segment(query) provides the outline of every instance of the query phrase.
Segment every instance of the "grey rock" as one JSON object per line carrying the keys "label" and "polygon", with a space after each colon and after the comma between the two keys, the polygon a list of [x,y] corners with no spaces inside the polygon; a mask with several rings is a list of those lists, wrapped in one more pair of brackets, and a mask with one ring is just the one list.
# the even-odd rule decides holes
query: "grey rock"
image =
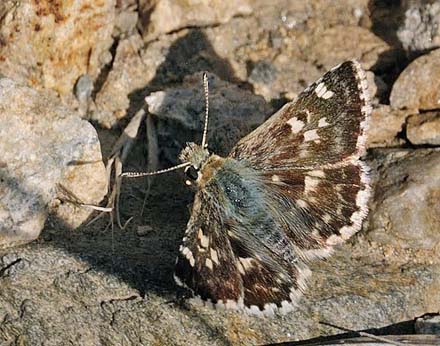
{"label": "grey rock", "polygon": [[[214,149],[217,154],[226,155],[235,143],[245,135],[262,123],[265,118],[271,115],[273,110],[266,103],[262,97],[256,96],[250,92],[239,88],[233,84],[223,81],[214,75],[209,74],[209,110],[208,143],[210,148]],[[201,72],[185,79],[184,86],[152,93],[145,99],[150,113],[155,115],[161,121],[158,125],[158,135],[172,140],[165,141],[165,146],[160,146],[163,150],[167,150],[166,142],[177,144],[182,148],[187,141],[200,142],[205,114],[205,106],[204,93]],[[172,128],[178,128],[178,131],[172,132]]]}
{"label": "grey rock", "polygon": [[440,335],[440,315],[428,315],[416,319],[415,326],[415,330],[417,334],[435,334]]}
{"label": "grey rock", "polygon": [[440,184],[440,151],[436,150],[397,150],[378,152],[373,164],[377,171],[375,177],[375,194],[371,206],[371,210],[369,218],[369,239],[378,243],[402,249],[417,249],[438,251],[440,242],[440,212],[439,208]]}
{"label": "grey rock", "polygon": [[[0,172],[2,179],[1,186],[0,231],[0,247],[31,241],[37,238],[44,224],[48,211],[48,206],[55,198],[58,184],[62,185],[87,203],[98,203],[106,192],[105,174],[100,152],[99,142],[95,131],[92,126],[67,109],[62,107],[57,99],[49,93],[38,92],[33,89],[19,85],[8,79],[0,79],[0,151],[2,152]],[[84,220],[91,212],[70,210],[64,221],[70,225],[76,225]],[[65,205],[57,209],[58,216],[62,218]]]}
{"label": "grey rock", "polygon": [[[80,77],[76,83],[74,89],[74,94],[78,103],[77,104],[77,108],[82,117],[86,116],[89,106],[92,101],[91,97],[94,87],[93,81],[88,74],[85,74]],[[65,99],[65,104],[67,103]]]}
{"label": "grey rock", "polygon": [[78,80],[75,85],[74,93],[78,101],[82,104],[87,103],[90,99],[92,94],[93,88],[93,82],[89,75],[87,74],[81,76]]}
{"label": "grey rock", "polygon": [[1,1],[0,6],[1,19],[0,26],[0,73],[19,82],[35,87],[52,89],[62,95],[71,93],[76,82],[81,75],[88,73],[93,79],[97,78],[102,67],[107,62],[103,58],[113,42],[111,35],[113,30],[115,0],[105,0],[98,2],[91,0],[76,0],[60,5],[48,0],[33,2]]}
{"label": "grey rock", "polygon": [[263,61],[258,61],[253,67],[249,76],[249,80],[252,82],[262,83],[267,84],[273,82],[276,78],[277,73],[277,69],[269,62],[262,60]]}
{"label": "grey rock", "polygon": [[427,113],[417,114],[409,117],[407,124],[407,137],[409,141],[413,144],[418,145],[431,145],[436,146],[440,145],[440,112],[425,112]]}
{"label": "grey rock", "polygon": [[392,87],[390,98],[390,105],[395,109],[404,109],[413,110],[416,114],[418,110],[430,110],[437,109],[440,104],[440,48],[430,53],[420,57],[413,61],[400,75]]}
{"label": "grey rock", "polygon": [[406,9],[403,20],[403,24],[398,28],[397,35],[404,49],[411,52],[425,51],[440,46],[440,3],[437,1],[411,0],[406,0],[402,2],[401,6]]}

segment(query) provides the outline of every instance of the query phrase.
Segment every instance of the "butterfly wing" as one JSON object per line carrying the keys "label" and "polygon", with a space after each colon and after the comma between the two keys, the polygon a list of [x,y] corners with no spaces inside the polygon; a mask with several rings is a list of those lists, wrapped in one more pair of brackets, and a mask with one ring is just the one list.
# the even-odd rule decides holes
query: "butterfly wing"
{"label": "butterfly wing", "polygon": [[288,103],[258,128],[245,137],[232,149],[230,156],[239,160],[245,160],[251,163],[254,168],[264,170],[282,168],[312,168],[324,165],[340,164],[342,161],[357,158],[363,154],[365,149],[365,131],[367,123],[367,118],[371,112],[367,90],[367,82],[363,71],[356,61],[347,61],[328,72],[320,79],[311,85],[301,93],[295,101]]}
{"label": "butterfly wing", "polygon": [[290,243],[266,209],[262,188],[253,170],[242,166],[236,160],[226,160],[205,186],[197,192],[193,207],[192,215],[188,224],[176,264],[175,279],[178,284],[191,289],[196,296],[219,307],[242,310],[252,313],[270,314],[279,309],[282,313],[290,310],[304,288],[309,271],[307,267],[296,255]]}
{"label": "butterfly wing", "polygon": [[369,116],[371,112],[365,75],[358,63],[354,61],[348,61],[334,68],[300,94],[296,100],[287,104],[263,124],[239,142],[232,150],[230,156],[253,167],[259,171],[268,193],[269,204],[277,220],[288,225],[286,232],[296,245],[300,255],[307,259],[325,257],[331,253],[333,245],[344,241],[360,229],[362,221],[367,213],[367,203],[370,193],[368,166],[359,158],[365,151],[365,133]]}

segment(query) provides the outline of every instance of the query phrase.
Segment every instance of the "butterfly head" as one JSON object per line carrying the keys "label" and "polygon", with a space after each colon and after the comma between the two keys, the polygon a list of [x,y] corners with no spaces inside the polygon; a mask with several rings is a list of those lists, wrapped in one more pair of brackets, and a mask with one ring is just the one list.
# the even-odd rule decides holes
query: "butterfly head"
{"label": "butterfly head", "polygon": [[199,179],[201,175],[200,171],[202,167],[208,159],[210,155],[207,149],[201,146],[194,143],[188,143],[186,147],[182,151],[179,156],[180,161],[184,163],[190,163],[185,169],[185,173],[187,177],[186,184],[190,185]]}

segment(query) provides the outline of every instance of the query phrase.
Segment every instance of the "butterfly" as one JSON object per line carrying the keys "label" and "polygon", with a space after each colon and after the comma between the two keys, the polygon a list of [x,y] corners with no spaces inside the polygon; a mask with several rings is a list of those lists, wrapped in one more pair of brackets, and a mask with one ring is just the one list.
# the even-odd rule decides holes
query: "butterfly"
{"label": "butterfly", "polygon": [[175,167],[153,173],[161,173],[184,167],[187,178],[186,183],[195,186],[196,192],[191,214],[176,261],[174,278],[178,285],[188,288],[198,298],[210,306],[243,311],[248,313],[271,315],[277,312],[286,313],[292,310],[304,290],[310,273],[309,262],[329,257],[336,245],[342,243],[359,230],[368,211],[367,202],[370,195],[369,168],[361,158],[365,152],[366,128],[371,111],[365,74],[357,61],[347,61],[335,67],[301,93],[296,100],[286,104],[261,125],[238,142],[226,158],[208,152],[206,141],[208,110],[208,82],[205,74],[206,116],[202,145],[189,143],[179,156],[182,163]]}

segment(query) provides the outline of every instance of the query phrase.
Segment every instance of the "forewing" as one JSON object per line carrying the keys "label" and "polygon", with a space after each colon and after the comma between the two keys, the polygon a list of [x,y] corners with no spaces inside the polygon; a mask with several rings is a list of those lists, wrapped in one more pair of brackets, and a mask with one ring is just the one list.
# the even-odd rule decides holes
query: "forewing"
{"label": "forewing", "polygon": [[263,124],[243,139],[232,149],[230,156],[239,160],[246,160],[254,167],[258,169],[297,168],[309,168],[325,165],[331,165],[347,159],[357,158],[363,154],[365,147],[365,131],[368,117],[371,111],[368,98],[367,85],[365,74],[357,62],[353,61],[348,61],[334,68],[300,94],[296,100],[287,104]]}
{"label": "forewing", "polygon": [[367,202],[370,194],[368,167],[359,158],[364,152],[365,132],[371,108],[369,104],[365,75],[357,62],[349,61],[334,68],[300,94],[296,100],[286,105],[257,129],[239,142],[232,151],[230,156],[253,167],[261,176],[260,181],[266,196],[267,204],[277,224],[283,225],[287,235],[294,245],[296,253],[306,260],[325,257],[330,254],[334,245],[347,239],[361,228],[361,224],[367,213]]}

